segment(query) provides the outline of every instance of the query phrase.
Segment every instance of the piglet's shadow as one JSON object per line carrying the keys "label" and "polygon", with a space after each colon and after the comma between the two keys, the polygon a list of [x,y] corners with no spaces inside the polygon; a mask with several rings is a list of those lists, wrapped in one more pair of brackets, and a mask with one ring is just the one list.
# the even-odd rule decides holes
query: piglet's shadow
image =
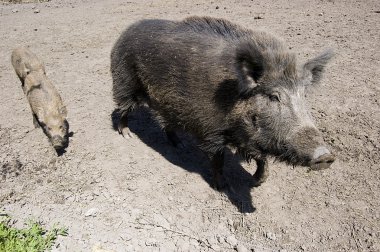
{"label": "piglet's shadow", "polygon": [[[146,108],[141,108],[136,111],[129,114],[128,121],[130,130],[136,135],[148,146],[152,148],[173,164],[182,168],[190,172],[194,172],[200,174],[205,181],[212,187],[212,179],[209,160],[197,146],[195,138],[183,133],[178,134],[185,147],[181,148],[175,148],[168,140],[165,134]],[[226,150],[225,157],[224,175],[230,188],[224,190],[223,192],[238,209],[241,213],[250,213],[255,211],[250,193],[252,188],[252,175],[241,166],[239,157]],[[120,118],[118,110],[114,110],[111,116],[113,129],[117,131],[117,125]]]}

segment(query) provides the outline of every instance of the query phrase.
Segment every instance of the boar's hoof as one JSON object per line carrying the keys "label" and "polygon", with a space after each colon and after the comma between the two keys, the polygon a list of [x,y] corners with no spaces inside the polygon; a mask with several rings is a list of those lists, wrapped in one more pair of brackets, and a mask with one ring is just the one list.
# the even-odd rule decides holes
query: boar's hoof
{"label": "boar's hoof", "polygon": [[257,187],[261,185],[261,184],[265,182],[268,176],[267,172],[264,174],[259,174],[261,175],[255,174],[252,176],[251,185],[253,187]]}
{"label": "boar's hoof", "polygon": [[256,187],[260,186],[261,184],[265,182],[269,175],[268,166],[266,159],[256,159],[257,169],[255,173],[253,174],[251,182],[251,186]]}
{"label": "boar's hoof", "polygon": [[128,127],[119,127],[118,130],[119,134],[120,134],[125,138],[130,139],[128,138],[133,138],[133,134],[132,133]]}
{"label": "boar's hoof", "polygon": [[132,138],[133,136],[133,135],[128,126],[128,117],[127,113],[124,112],[121,116],[118,123],[118,130],[119,134],[120,134],[125,138]]}
{"label": "boar's hoof", "polygon": [[266,181],[266,178],[257,178],[253,177],[253,179],[251,181],[250,185],[253,187],[257,187],[259,186]]}
{"label": "boar's hoof", "polygon": [[330,153],[326,153],[312,160],[311,159],[310,166],[311,170],[320,170],[329,168],[334,161],[335,160],[335,156],[334,155]]}

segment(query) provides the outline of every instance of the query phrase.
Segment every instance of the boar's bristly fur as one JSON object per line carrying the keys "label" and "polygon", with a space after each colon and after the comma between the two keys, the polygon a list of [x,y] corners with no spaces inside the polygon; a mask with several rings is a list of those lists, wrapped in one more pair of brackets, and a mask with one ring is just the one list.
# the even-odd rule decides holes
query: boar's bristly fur
{"label": "boar's bristly fur", "polygon": [[316,169],[326,168],[334,161],[334,157],[327,148],[308,111],[305,101],[306,86],[319,82],[325,65],[331,57],[330,51],[307,62],[303,67],[298,66],[295,55],[287,50],[283,42],[266,32],[248,30],[226,20],[207,17],[191,17],[179,22],[164,20],[143,20],[134,24],[124,31],[115,44],[111,53],[111,69],[113,80],[113,99],[122,113],[118,128],[120,133],[126,135],[128,131],[128,113],[137,107],[144,104],[148,105],[172,142],[176,145],[179,140],[174,132],[179,129],[192,133],[200,140],[200,147],[210,158],[216,188],[222,187],[224,182],[222,173],[224,149],[227,146],[237,149],[247,160],[256,159],[257,170],[254,176],[258,186],[268,175],[266,157],[270,155],[294,165],[304,165]]}

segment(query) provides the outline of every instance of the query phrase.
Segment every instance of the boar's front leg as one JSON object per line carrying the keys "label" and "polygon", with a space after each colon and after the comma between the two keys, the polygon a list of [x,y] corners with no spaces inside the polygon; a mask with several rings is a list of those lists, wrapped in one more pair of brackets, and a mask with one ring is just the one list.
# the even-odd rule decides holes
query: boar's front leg
{"label": "boar's front leg", "polygon": [[130,131],[128,127],[128,112],[124,111],[123,113],[122,111],[118,124],[118,131],[122,136],[126,138],[130,138],[132,137],[132,133]]}
{"label": "boar's front leg", "polygon": [[253,177],[254,186],[258,186],[265,182],[269,174],[268,171],[268,167],[267,160],[265,159],[255,159],[257,165],[257,169]]}
{"label": "boar's front leg", "polygon": [[227,184],[223,175],[224,157],[224,151],[222,151],[213,155],[209,155],[211,160],[211,165],[213,177],[213,185],[215,189],[220,190],[224,189],[227,185]]}

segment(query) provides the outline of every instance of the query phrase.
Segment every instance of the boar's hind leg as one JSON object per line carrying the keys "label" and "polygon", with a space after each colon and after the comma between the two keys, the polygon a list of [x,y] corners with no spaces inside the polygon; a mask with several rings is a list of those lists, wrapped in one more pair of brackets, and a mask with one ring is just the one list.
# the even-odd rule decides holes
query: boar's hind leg
{"label": "boar's hind leg", "polygon": [[268,165],[266,159],[256,159],[257,169],[254,175],[253,174],[254,186],[258,186],[262,184],[267,178],[269,174],[268,171]]}
{"label": "boar's hind leg", "polygon": [[134,110],[147,100],[146,93],[143,89],[141,82],[138,78],[135,69],[124,62],[119,62],[115,63],[115,61],[111,59],[111,70],[113,81],[113,97],[114,101],[117,105],[118,110],[119,108],[120,118],[118,124],[118,132],[125,137],[131,137],[132,135],[128,127],[128,114]]}
{"label": "boar's hind leg", "polygon": [[213,177],[213,185],[215,189],[220,190],[221,190],[227,186],[227,184],[223,175],[224,157],[224,153],[222,150],[222,152],[215,154],[211,157],[211,162]]}

